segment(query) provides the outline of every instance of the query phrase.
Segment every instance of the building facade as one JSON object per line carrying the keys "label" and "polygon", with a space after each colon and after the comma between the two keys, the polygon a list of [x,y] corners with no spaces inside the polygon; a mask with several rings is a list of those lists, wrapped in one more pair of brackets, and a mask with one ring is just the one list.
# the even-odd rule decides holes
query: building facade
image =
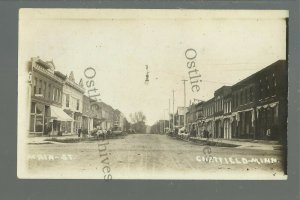
{"label": "building facade", "polygon": [[73,120],[65,114],[62,109],[62,97],[64,81],[65,76],[55,70],[55,67],[53,61],[44,61],[37,57],[31,59],[29,67],[31,90],[30,126],[29,133],[35,135],[52,135],[61,134],[62,124],[68,121]]}
{"label": "building facade", "polygon": [[215,130],[214,126],[215,126],[214,120],[215,106],[215,102],[214,97],[208,100],[209,101],[204,102],[203,107],[204,123],[203,122],[204,128],[204,130],[208,131],[209,136],[211,137],[215,137]]}
{"label": "building facade", "polygon": [[286,133],[287,119],[287,98],[288,84],[287,65],[285,60],[279,60],[247,78],[241,81],[233,86],[233,106],[234,124],[233,135],[238,138],[268,139],[273,140],[281,140],[287,136],[283,133]]}
{"label": "building facade", "polygon": [[67,122],[63,127],[63,132],[65,133],[78,134],[79,129],[82,129],[82,119],[83,99],[84,93],[85,91],[83,85],[82,80],[79,81],[79,83],[76,83],[73,72],[71,72],[69,76],[65,79],[65,83],[63,86],[63,91],[62,106],[64,110],[73,120],[74,121]]}
{"label": "building facade", "polygon": [[[219,138],[230,139],[234,138],[239,139],[247,139],[270,140],[282,141],[286,139],[287,125],[287,101],[288,81],[287,64],[285,60],[279,60],[246,78],[231,86],[224,86],[215,91],[214,97],[205,102],[202,102],[203,117],[199,117],[202,123],[198,123],[198,129],[201,128],[200,134],[204,130],[208,131],[210,137]],[[189,107],[188,120],[188,124],[193,124],[193,120],[192,113],[194,113],[194,105]]]}

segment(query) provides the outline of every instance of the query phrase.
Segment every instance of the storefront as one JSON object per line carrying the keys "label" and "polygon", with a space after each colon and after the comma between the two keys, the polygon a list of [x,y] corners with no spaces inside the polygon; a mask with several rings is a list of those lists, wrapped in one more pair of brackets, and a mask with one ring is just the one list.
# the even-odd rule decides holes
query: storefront
{"label": "storefront", "polygon": [[223,133],[224,135],[223,128],[223,116],[218,116],[220,117],[216,117],[215,120],[215,137],[218,138],[223,138]]}
{"label": "storefront", "polygon": [[54,135],[61,135],[67,133],[68,129],[67,128],[68,123],[72,123],[73,119],[60,108],[55,106],[50,106],[49,112],[50,110],[50,116],[48,122],[49,126],[48,124],[49,129],[51,126],[51,131],[47,134]]}
{"label": "storefront", "polygon": [[209,118],[205,120],[205,127],[208,132],[210,138],[211,137],[215,137],[214,132],[214,120],[213,118]]}
{"label": "storefront", "polygon": [[47,125],[47,121],[45,121],[45,116],[46,108],[45,110],[46,105],[41,103],[36,102],[32,102],[31,104],[30,123],[30,134],[35,135],[39,135],[41,136],[46,134],[44,133],[48,131],[45,128],[45,122]]}
{"label": "storefront", "polygon": [[280,124],[279,125],[278,115],[279,115],[278,111],[279,107],[279,103],[275,101],[275,103],[268,104],[263,106],[258,106],[257,109],[258,126],[257,131],[258,129],[258,133],[257,135],[258,139],[266,139],[275,140],[279,139],[279,137],[280,133],[278,132]]}
{"label": "storefront", "polygon": [[225,117],[223,121],[224,125],[224,139],[231,139],[232,135],[231,134],[231,124],[232,120],[231,116],[227,116],[226,119]]}

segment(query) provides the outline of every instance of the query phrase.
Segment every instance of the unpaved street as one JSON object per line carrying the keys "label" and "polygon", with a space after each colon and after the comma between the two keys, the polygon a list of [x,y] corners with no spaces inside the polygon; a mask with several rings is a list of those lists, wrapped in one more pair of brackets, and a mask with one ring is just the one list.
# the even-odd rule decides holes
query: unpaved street
{"label": "unpaved street", "polygon": [[[229,147],[211,147],[211,157],[215,157],[209,163],[202,160],[202,157],[206,155],[203,150],[206,146],[197,145],[190,142],[186,142],[169,137],[165,135],[139,134],[133,134],[123,138],[95,141],[89,141],[77,143],[60,143],[38,144],[29,144],[29,158],[29,172],[35,177],[41,177],[71,178],[81,178],[79,177],[99,178],[103,179],[104,176],[110,174],[112,179],[129,178],[147,179],[151,178],[162,179],[199,179],[213,178],[217,179],[224,178],[247,178],[251,179],[278,178],[282,175],[281,160],[281,152],[277,150],[268,151],[264,150],[248,149],[244,149]],[[262,162],[243,163],[242,159],[250,161],[254,158],[270,161],[270,159],[279,161],[274,163]]]}

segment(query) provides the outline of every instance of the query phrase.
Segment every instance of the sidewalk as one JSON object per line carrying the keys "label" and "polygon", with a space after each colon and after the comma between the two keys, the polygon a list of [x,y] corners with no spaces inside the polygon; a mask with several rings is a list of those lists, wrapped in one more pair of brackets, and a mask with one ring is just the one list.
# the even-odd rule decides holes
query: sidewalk
{"label": "sidewalk", "polygon": [[267,141],[259,140],[239,139],[234,139],[228,140],[230,139],[214,138],[210,138],[209,140],[206,138],[195,137],[191,137],[190,140],[196,142],[207,142],[207,141],[219,144],[224,144],[228,145],[237,146],[234,148],[246,149],[250,149],[269,150],[277,150],[282,149],[282,145],[278,144],[280,143],[276,141]]}
{"label": "sidewalk", "polygon": [[[56,136],[41,136],[31,137],[27,137],[27,143],[30,144],[46,144],[50,142],[48,141],[44,141],[47,139],[55,138],[64,139],[69,139],[78,138],[78,135],[76,134],[71,134],[73,135],[68,135],[58,136],[54,135]],[[51,141],[51,143],[55,143],[57,142]]]}

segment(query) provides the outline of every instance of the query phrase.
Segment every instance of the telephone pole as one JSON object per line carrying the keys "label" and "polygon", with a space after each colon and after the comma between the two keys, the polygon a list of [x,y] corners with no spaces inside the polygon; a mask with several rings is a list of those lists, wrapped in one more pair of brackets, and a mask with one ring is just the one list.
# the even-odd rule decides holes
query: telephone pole
{"label": "telephone pole", "polygon": [[175,126],[174,128],[175,125],[174,120],[174,100],[175,102],[174,97],[174,90],[172,90],[173,94],[173,130],[175,130]]}
{"label": "telephone pole", "polygon": [[169,132],[170,130],[170,120],[171,122],[170,117],[170,97],[169,99],[169,107],[168,114],[169,124],[168,122],[169,126]]}
{"label": "telephone pole", "polygon": [[184,83],[188,80],[183,79],[185,80],[181,80],[183,81],[184,89],[184,126],[186,129],[186,115],[185,111],[186,105],[186,84]]}

